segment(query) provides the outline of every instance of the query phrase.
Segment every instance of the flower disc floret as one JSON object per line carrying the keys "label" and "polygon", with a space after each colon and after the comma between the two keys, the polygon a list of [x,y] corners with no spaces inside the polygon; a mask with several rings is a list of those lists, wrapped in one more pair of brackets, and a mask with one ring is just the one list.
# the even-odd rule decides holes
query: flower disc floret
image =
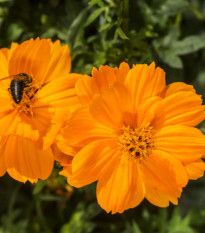
{"label": "flower disc floret", "polygon": [[135,128],[134,129],[129,126],[123,126],[122,128],[123,132],[119,137],[119,144],[118,142],[119,149],[122,153],[122,156],[126,157],[129,160],[140,161],[148,157],[152,152],[155,149],[153,135],[153,127],[148,126],[146,127],[142,127],[141,129]]}
{"label": "flower disc floret", "polygon": [[23,87],[22,96],[22,98],[19,104],[15,103],[15,102],[12,95],[11,96],[11,92],[10,88],[8,89],[10,94],[11,100],[11,104],[16,111],[20,114],[24,113],[29,116],[33,116],[33,113],[32,108],[34,104],[34,103],[38,101],[37,94],[37,93],[41,87],[41,84],[37,82],[36,82],[34,78],[32,78],[32,83],[25,87]]}

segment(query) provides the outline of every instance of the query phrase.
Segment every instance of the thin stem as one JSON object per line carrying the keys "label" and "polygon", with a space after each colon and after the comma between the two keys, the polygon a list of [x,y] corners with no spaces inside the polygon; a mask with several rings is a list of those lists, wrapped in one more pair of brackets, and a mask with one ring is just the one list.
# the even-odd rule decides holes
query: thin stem
{"label": "thin stem", "polygon": [[10,202],[8,208],[8,215],[11,215],[13,211],[13,209],[17,196],[19,190],[21,186],[21,183],[18,183],[16,186],[14,191],[11,197]]}
{"label": "thin stem", "polygon": [[123,9],[123,31],[124,31],[126,35],[128,35],[129,29],[129,0],[124,0]]}
{"label": "thin stem", "polygon": [[42,225],[46,233],[52,233],[52,232],[48,226],[44,215],[41,207],[41,201],[39,200],[37,200],[36,205],[36,209],[39,220],[39,221]]}

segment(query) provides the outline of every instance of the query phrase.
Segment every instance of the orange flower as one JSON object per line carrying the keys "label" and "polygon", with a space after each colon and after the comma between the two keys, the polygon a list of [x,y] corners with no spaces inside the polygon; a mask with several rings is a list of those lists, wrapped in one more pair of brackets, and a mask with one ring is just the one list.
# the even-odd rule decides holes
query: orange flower
{"label": "orange flower", "polygon": [[[108,212],[121,213],[125,210],[136,206],[145,198],[153,204],[162,207],[168,206],[170,202],[177,204],[183,188],[187,183],[189,179],[197,179],[203,175],[205,168],[204,163],[201,159],[205,148],[205,136],[197,129],[193,127],[205,118],[204,107],[200,96],[196,94],[192,86],[181,83],[176,83],[166,86],[164,72],[159,68],[155,69],[154,62],[150,66],[144,65],[137,65],[130,69],[126,69],[122,80],[111,77],[112,83],[103,86],[107,76],[107,68],[103,68],[99,73],[100,78],[94,81],[94,77],[82,79],[76,84],[78,93],[81,97],[82,106],[73,113],[67,125],[63,128],[58,145],[64,152],[73,152],[72,171],[70,161],[61,174],[68,175],[68,182],[75,187],[81,187],[97,180],[97,199],[102,208]],[[97,84],[98,90],[93,88],[93,82]],[[79,85],[80,81],[84,85]]]}
{"label": "orange flower", "polygon": [[1,139],[0,143],[1,147],[0,158],[1,162],[0,171],[1,176],[7,171],[14,178],[20,181],[24,182],[29,179],[32,182],[37,181],[38,178],[45,179],[50,175],[53,167],[54,155],[51,146],[62,123],[66,112],[75,110],[78,106],[78,99],[74,88],[78,75],[69,73],[71,66],[70,52],[67,45],[62,46],[58,40],[54,43],[48,39],[38,39],[26,41],[19,45],[15,43],[12,44],[10,49],[0,49],[0,59],[1,63],[0,68],[0,133]]}

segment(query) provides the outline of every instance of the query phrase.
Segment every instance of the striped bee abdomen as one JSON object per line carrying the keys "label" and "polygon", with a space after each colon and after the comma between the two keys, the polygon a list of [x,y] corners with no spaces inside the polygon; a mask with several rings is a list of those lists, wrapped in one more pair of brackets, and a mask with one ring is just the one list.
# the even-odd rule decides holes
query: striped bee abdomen
{"label": "striped bee abdomen", "polygon": [[24,81],[22,80],[18,80],[14,79],[11,81],[10,88],[11,94],[15,103],[18,104],[19,104],[22,98],[24,89]]}

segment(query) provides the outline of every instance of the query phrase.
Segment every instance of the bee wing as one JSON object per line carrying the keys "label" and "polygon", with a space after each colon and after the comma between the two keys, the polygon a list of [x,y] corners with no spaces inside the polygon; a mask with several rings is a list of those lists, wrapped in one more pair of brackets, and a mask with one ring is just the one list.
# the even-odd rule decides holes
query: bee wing
{"label": "bee wing", "polygon": [[15,77],[17,75],[10,75],[12,76],[8,76],[1,79],[0,80],[1,81],[8,79],[11,79]]}

